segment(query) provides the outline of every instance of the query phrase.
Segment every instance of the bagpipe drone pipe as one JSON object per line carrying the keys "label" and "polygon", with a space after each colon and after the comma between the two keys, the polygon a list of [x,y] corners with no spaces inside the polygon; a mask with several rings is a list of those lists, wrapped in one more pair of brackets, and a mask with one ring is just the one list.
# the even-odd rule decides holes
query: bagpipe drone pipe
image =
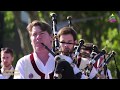
{"label": "bagpipe drone pipe", "polygon": [[[103,70],[104,72],[104,73],[106,76],[106,78],[110,78],[107,76],[107,66],[111,60],[115,60],[114,61],[115,63],[116,75],[119,80],[120,78],[120,72],[116,62],[115,57],[116,53],[113,51],[109,53],[108,54],[104,61],[99,67],[101,69],[97,69],[100,71],[98,71],[99,75]],[[112,59],[112,58],[113,58],[114,59]]]}
{"label": "bagpipe drone pipe", "polygon": [[72,28],[73,28],[72,21],[72,16],[68,16],[67,18],[68,22],[68,26]]}
{"label": "bagpipe drone pipe", "polygon": [[[103,60],[102,59],[103,62],[99,64],[98,65],[96,68],[98,72],[96,75],[97,75],[99,79],[103,78],[104,79],[109,79],[108,70],[107,66],[110,61],[112,58],[113,57],[115,56],[115,52],[112,51],[112,52],[108,54],[106,53]],[[102,74],[102,78],[101,76]],[[102,72],[104,73],[101,73]],[[104,75],[104,76],[103,77],[103,75]]]}
{"label": "bagpipe drone pipe", "polygon": [[76,49],[75,50],[74,54],[72,58],[73,58],[73,63],[78,64],[78,57],[80,54],[81,49],[84,44],[85,41],[82,39],[80,39],[79,43]]}
{"label": "bagpipe drone pipe", "polygon": [[[95,55],[95,56],[90,59],[89,63],[85,69],[83,70],[86,76],[88,76],[88,78],[93,79],[97,72],[97,71],[95,67],[96,62],[101,58],[101,56],[105,55],[106,53],[106,51],[105,50],[101,50],[100,52]],[[92,74],[93,73],[95,74]]]}
{"label": "bagpipe drone pipe", "polygon": [[40,43],[52,54],[55,58],[55,56],[60,54],[59,47],[59,42],[57,36],[57,15],[55,13],[51,13],[50,15],[52,20],[52,24],[53,38],[53,43],[52,41],[53,50],[50,50],[44,43]]}
{"label": "bagpipe drone pipe", "polygon": [[52,24],[53,36],[53,50],[57,56],[58,54],[59,56],[60,51],[59,53],[59,43],[57,35],[57,15],[55,13],[51,13],[50,15],[52,20]]}
{"label": "bagpipe drone pipe", "polygon": [[113,50],[112,52],[108,54],[106,58],[105,58],[103,63],[101,64],[100,64],[99,68],[102,67],[103,68],[108,65],[112,58],[115,56],[115,52]]}

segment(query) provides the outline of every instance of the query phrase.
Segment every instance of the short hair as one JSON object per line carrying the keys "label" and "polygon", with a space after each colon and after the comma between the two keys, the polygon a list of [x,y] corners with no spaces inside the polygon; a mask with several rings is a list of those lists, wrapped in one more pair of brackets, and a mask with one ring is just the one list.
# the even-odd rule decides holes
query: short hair
{"label": "short hair", "polygon": [[5,48],[1,48],[1,52],[8,53],[13,57],[13,49],[12,49],[8,47],[3,47]]}
{"label": "short hair", "polygon": [[27,28],[26,28],[29,33],[30,36],[32,31],[33,26],[39,26],[40,27],[42,31],[46,31],[50,34],[52,34],[52,29],[50,25],[46,22],[44,21],[35,20],[33,21],[32,22],[28,24]]}
{"label": "short hair", "polygon": [[93,49],[93,43],[85,43],[82,47],[83,50],[89,50],[90,52],[91,53]]}
{"label": "short hair", "polygon": [[77,40],[77,33],[72,27],[68,27],[64,26],[66,27],[61,28],[58,33],[58,35],[57,33],[59,39],[61,35],[65,35],[70,34],[73,36],[74,41]]}

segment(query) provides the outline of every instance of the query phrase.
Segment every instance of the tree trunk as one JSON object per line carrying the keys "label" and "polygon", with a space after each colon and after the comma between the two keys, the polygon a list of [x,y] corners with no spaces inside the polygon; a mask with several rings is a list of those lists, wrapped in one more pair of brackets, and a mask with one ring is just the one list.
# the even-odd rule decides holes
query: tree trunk
{"label": "tree trunk", "polygon": [[21,13],[20,11],[13,11],[13,13],[15,17],[15,25],[16,23],[18,33],[20,38],[21,46],[21,47],[23,51],[24,55],[32,52],[32,49],[29,37],[28,33],[26,29],[27,24],[26,26],[21,20],[21,15],[20,17]]}

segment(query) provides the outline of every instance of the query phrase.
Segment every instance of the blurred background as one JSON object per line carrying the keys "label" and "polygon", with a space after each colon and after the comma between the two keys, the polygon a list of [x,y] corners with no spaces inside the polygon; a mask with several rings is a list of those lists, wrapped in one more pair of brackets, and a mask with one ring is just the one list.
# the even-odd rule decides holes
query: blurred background
{"label": "blurred background", "polygon": [[[27,30],[26,29],[26,25],[27,27],[28,23],[36,19],[41,20],[48,22],[51,26],[52,28],[52,20],[50,14],[52,13],[56,13],[57,17],[57,30],[58,30],[64,26],[67,26],[68,24],[67,16],[72,16],[72,18],[71,20],[73,28],[77,31],[78,35],[78,39],[84,39],[86,43],[92,43],[98,46],[99,50],[105,48],[107,52],[114,50],[116,53],[115,60],[116,58],[118,68],[120,69],[120,46],[119,48],[120,42],[120,11],[0,11],[0,47],[9,47],[13,49],[14,51],[14,55],[15,59],[13,65],[15,66],[17,61],[23,56],[32,52],[32,48]],[[113,78],[116,78],[116,72],[114,59],[113,61],[112,59],[108,65],[108,67],[111,71]],[[111,18],[116,20],[110,21],[111,17],[113,17]]]}

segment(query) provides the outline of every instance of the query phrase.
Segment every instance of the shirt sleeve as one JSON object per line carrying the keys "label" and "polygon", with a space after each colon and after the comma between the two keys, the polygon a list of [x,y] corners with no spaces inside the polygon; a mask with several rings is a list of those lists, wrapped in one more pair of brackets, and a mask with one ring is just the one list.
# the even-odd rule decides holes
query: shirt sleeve
{"label": "shirt sleeve", "polygon": [[24,62],[24,58],[20,58],[22,59],[19,59],[16,65],[14,73],[14,79],[25,79],[24,76],[25,72],[24,74],[24,65],[25,67]]}

